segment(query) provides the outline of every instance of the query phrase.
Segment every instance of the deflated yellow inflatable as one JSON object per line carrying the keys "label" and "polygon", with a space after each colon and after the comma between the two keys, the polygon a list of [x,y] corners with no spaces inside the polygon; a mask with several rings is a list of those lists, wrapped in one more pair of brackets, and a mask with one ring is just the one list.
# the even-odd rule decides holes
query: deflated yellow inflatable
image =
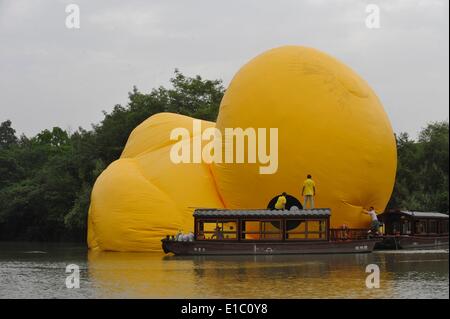
{"label": "deflated yellow inflatable", "polygon": [[[268,51],[250,61],[235,75],[221,103],[217,124],[203,121],[194,123],[194,119],[179,115],[163,113],[152,116],[137,127],[130,136],[121,158],[110,165],[100,176],[94,186],[89,214],[88,243],[90,248],[118,251],[161,251],[160,239],[179,230],[192,231],[192,207],[263,208],[275,195],[284,191],[300,198],[301,186],[307,174],[312,174],[317,186],[316,207],[328,207],[332,209],[332,228],[345,224],[352,228],[367,227],[370,221],[362,212],[362,207],[374,206],[377,211],[383,211],[392,193],[396,169],[396,148],[394,135],[388,119],[379,100],[367,83],[341,62],[317,50],[296,46],[286,46]],[[244,154],[247,160],[242,163],[222,161],[186,163],[175,163],[172,158],[175,141],[170,139],[172,130],[181,128],[188,132],[182,141],[204,148],[209,142],[200,138],[201,134],[215,127],[223,134],[230,128],[253,128],[258,133],[258,129],[267,129],[266,152],[272,152],[272,160],[277,162],[269,172],[261,173],[261,163],[248,161],[249,154]],[[268,136],[270,128],[277,129],[278,143],[272,145]],[[228,143],[225,138],[222,144],[224,154]]]}
{"label": "deflated yellow inflatable", "polygon": [[[190,230],[192,226],[192,207],[223,207],[215,186],[209,166],[205,164],[173,164],[169,157],[170,149],[176,141],[169,141],[170,133],[173,128],[183,127],[190,130],[190,138],[194,138],[192,130],[192,119],[188,117],[169,113],[160,113],[149,118],[134,129],[119,160],[112,163],[98,178],[92,191],[88,225],[88,247],[116,251],[156,251],[161,249],[160,240],[168,234],[174,234],[180,230]],[[205,129],[214,125],[213,123],[202,121],[202,125]]]}

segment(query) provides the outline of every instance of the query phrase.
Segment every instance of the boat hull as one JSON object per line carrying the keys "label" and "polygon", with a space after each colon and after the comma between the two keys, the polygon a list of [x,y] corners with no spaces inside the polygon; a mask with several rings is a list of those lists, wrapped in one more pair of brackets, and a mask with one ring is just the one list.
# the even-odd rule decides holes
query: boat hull
{"label": "boat hull", "polygon": [[372,252],[377,240],[354,240],[342,241],[292,242],[242,242],[196,241],[186,242],[163,239],[162,242],[163,249],[165,253],[172,253],[176,255],[275,255],[298,254],[334,254],[357,253],[368,253]]}
{"label": "boat hull", "polygon": [[388,236],[384,237],[382,241],[376,244],[375,249],[378,250],[383,250],[387,249],[391,250],[408,249],[406,250],[417,249],[449,249],[449,236],[412,236],[402,235],[400,236]]}

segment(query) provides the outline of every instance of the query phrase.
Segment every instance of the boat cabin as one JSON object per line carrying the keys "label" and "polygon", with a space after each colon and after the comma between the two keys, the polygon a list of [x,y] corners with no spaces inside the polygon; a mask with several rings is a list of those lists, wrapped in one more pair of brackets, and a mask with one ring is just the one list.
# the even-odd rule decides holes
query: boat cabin
{"label": "boat cabin", "polygon": [[195,227],[194,236],[196,241],[254,242],[269,241],[329,241],[330,214],[330,209],[286,210],[271,210],[267,209],[255,210],[196,209],[193,214]]}
{"label": "boat cabin", "polygon": [[420,236],[448,236],[449,222],[449,216],[445,214],[434,212],[418,212],[408,211],[392,210],[378,215],[379,220],[385,225],[385,235],[397,235]]}

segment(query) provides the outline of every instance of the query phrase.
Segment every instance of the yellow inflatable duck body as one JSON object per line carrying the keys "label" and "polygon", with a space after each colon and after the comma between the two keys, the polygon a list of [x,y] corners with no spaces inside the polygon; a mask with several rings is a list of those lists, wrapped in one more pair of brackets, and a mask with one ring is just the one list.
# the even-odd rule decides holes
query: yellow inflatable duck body
{"label": "yellow inflatable duck body", "polygon": [[[312,175],[316,185],[316,206],[332,208],[331,227],[339,227],[344,224],[351,228],[367,228],[371,220],[361,209],[373,206],[378,211],[383,211],[391,195],[395,179],[397,160],[395,139],[391,125],[379,99],[369,85],[351,69],[336,59],[315,49],[298,46],[285,46],[270,50],[256,57],[243,66],[233,78],[223,98],[216,123],[198,120],[177,114],[161,113],[150,117],[133,130],[120,158],[108,166],[97,179],[92,192],[88,223],[88,244],[90,248],[111,251],[161,251],[161,239],[168,234],[191,231],[193,207],[233,208],[264,208],[274,196],[284,191],[300,198],[303,182],[308,174]],[[244,154],[244,160],[227,161],[224,154],[211,160],[195,160],[195,146],[203,152],[213,143],[207,139],[223,132],[219,146],[211,154],[226,153],[227,147],[226,130],[238,128],[242,130],[252,129],[257,143],[264,132],[266,139],[257,145],[257,154]],[[189,163],[177,157],[180,151],[188,149]],[[173,133],[182,130],[175,139]]]}

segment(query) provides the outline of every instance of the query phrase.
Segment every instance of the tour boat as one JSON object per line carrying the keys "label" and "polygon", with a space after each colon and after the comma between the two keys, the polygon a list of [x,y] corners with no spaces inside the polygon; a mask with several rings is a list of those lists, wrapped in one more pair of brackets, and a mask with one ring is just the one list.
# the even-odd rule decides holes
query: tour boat
{"label": "tour boat", "polygon": [[391,210],[379,215],[378,218],[384,225],[384,234],[381,242],[377,243],[376,249],[448,249],[449,245],[449,216],[445,214],[434,212],[415,212],[409,211]]}
{"label": "tour boat", "polygon": [[330,229],[330,209],[321,208],[315,209],[278,210],[264,209],[237,210],[221,209],[195,209],[194,214],[194,233],[190,236],[186,235],[168,236],[162,240],[162,247],[165,253],[172,253],[176,255],[270,255],[293,254],[332,254],[355,253],[369,253],[373,251],[377,239],[367,239],[367,230],[361,230],[357,236],[354,230],[351,237],[348,229]]}

